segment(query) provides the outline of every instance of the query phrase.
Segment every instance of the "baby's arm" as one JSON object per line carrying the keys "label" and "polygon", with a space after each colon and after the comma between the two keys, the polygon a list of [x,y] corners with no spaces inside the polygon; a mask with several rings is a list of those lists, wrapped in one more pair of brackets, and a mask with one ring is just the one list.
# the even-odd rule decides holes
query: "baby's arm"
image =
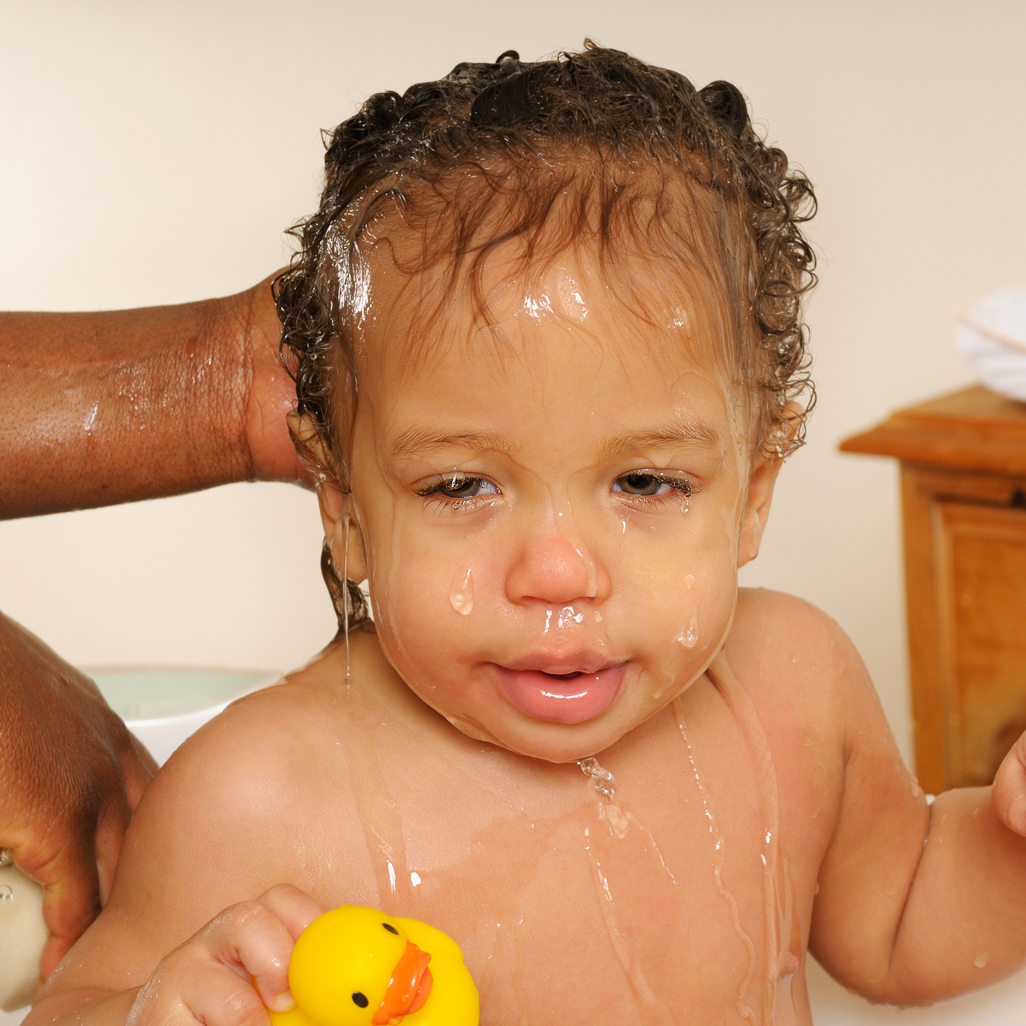
{"label": "baby's arm", "polygon": [[[126,836],[109,904],[49,979],[27,1023],[110,1024],[177,1021],[222,1026],[267,1023],[264,1006],[288,1005],[287,968],[295,938],[326,907],[284,881],[297,883],[306,891],[314,890],[298,851],[315,828],[298,830],[293,774],[298,773],[293,725],[273,697],[254,696],[214,721],[172,758],[144,796]],[[315,755],[306,764],[318,768]]]}
{"label": "baby's arm", "polygon": [[1024,741],[1020,741],[999,772],[993,797],[991,788],[957,789],[938,796],[931,807],[901,761],[878,701],[857,654],[838,629],[837,642],[846,679],[843,687],[846,733],[844,789],[836,831],[822,865],[812,924],[811,950],[840,981],[871,999],[901,1005],[929,1003],[981,987],[1009,974],[1026,962],[1026,839],[1007,825],[1026,826],[1026,775],[1023,770]]}
{"label": "baby's arm", "polygon": [[201,1022],[209,1026],[260,1026],[267,1023],[265,1006],[281,1012],[295,1007],[288,988],[288,965],[296,938],[323,909],[291,885],[279,885],[254,901],[239,903],[226,909],[160,961],[143,986],[117,990],[87,986],[63,986],[67,980],[50,987],[34,1007],[28,1022],[69,1023],[109,1026]]}

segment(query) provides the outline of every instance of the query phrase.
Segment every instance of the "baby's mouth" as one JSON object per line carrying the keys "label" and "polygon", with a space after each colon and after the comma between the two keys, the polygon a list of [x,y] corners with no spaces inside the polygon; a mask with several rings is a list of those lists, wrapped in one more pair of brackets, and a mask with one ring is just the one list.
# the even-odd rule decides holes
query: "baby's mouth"
{"label": "baby's mouth", "polygon": [[528,715],[538,719],[567,724],[581,723],[598,716],[610,706],[620,691],[626,669],[626,663],[619,663],[596,670],[587,671],[551,672],[532,668],[516,669],[495,665],[500,690],[513,706]]}

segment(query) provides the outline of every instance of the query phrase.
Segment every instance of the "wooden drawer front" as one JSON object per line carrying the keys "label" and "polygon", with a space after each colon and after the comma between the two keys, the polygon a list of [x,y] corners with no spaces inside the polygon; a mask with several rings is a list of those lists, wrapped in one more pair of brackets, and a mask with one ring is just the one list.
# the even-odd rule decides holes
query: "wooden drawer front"
{"label": "wooden drawer front", "polygon": [[931,511],[937,608],[937,645],[946,739],[944,759],[948,786],[989,784],[1003,756],[1026,727],[1026,510],[936,500]]}

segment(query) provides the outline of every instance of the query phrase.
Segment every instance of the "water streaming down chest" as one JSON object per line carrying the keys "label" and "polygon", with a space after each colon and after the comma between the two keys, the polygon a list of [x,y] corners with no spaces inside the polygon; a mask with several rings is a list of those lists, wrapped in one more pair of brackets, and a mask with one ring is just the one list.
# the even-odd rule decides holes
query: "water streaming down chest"
{"label": "water streaming down chest", "polygon": [[[743,859],[757,863],[763,898],[738,902],[724,878],[725,867],[737,877],[742,856],[733,832],[723,830],[717,818],[718,787],[704,773],[679,702],[671,710],[683,754],[674,758],[674,774],[690,778],[676,794],[693,840],[683,856],[662,821],[649,821],[652,808],[637,801],[643,778],[632,771],[623,786],[597,759],[581,760],[582,779],[576,803],[548,819],[519,804],[515,788],[501,801],[485,777],[476,803],[496,810],[482,815],[480,830],[449,824],[454,844],[442,861],[425,859],[425,841],[403,809],[404,801],[368,730],[360,759],[359,812],[382,906],[447,927],[461,940],[485,1001],[483,1022],[539,1024],[597,1014],[566,984],[546,983],[542,978],[596,980],[596,989],[609,988],[610,969],[621,975],[630,997],[617,1011],[618,1022],[659,1023],[694,1022],[695,1000],[715,988],[716,963],[730,963],[735,996],[705,1010],[719,1022],[732,1000],[738,1022],[787,1023],[794,1016],[775,1007],[782,955],[780,937],[788,937],[779,886],[775,777],[763,734],[728,684],[732,715],[748,749],[746,763],[759,778],[746,817],[761,839],[744,845]],[[487,894],[486,906],[459,923],[444,918],[452,900],[465,891]],[[553,931],[567,933],[569,946],[556,964],[540,964],[538,949],[551,946]],[[719,895],[720,911],[707,907],[709,894]],[[574,965],[576,946],[588,963]],[[499,1018],[488,1017],[489,995]]]}
{"label": "water streaming down chest", "polygon": [[[807,1019],[809,1014],[804,982],[797,993],[794,979],[803,965],[805,951],[801,939],[800,918],[788,860],[780,842],[780,812],[778,782],[769,742],[751,697],[736,679],[726,660],[720,658],[715,672],[710,671],[709,675],[744,739],[754,771],[758,821],[751,824],[760,842],[759,860],[762,880],[763,944],[762,959],[737,916],[737,902],[725,889],[721,890],[729,904],[736,929],[750,947],[753,960],[748,982],[755,982],[755,993],[761,997],[761,1008],[744,1000],[745,987],[739,988],[738,1011],[747,1021],[781,1024]],[[682,703],[679,698],[674,704],[674,714],[703,800],[718,863],[717,886],[722,889],[723,836],[717,828],[712,799],[693,753]]]}

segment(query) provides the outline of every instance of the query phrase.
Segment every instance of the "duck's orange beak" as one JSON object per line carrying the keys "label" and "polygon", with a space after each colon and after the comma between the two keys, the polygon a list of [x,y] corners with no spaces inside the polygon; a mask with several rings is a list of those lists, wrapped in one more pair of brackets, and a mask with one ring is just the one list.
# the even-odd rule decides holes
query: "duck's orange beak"
{"label": "duck's orange beak", "polygon": [[404,1017],[422,1008],[429,996],[433,985],[433,978],[428,966],[432,956],[408,941],[404,952],[392,973],[383,1001],[371,1020],[373,1026],[388,1026],[401,1022]]}

